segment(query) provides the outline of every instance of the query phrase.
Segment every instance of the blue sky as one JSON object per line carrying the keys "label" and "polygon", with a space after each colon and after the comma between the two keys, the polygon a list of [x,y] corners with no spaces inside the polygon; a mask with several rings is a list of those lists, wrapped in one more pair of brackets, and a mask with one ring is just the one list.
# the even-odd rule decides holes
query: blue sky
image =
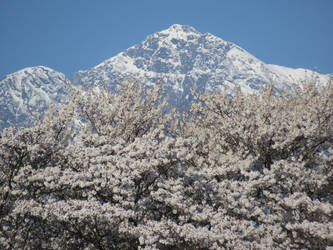
{"label": "blue sky", "polygon": [[26,67],[41,65],[47,66],[64,73],[70,79],[76,71],[90,68],[136,44],[140,43],[148,35],[167,28],[174,23],[192,26],[202,33],[209,32],[227,41],[234,42],[264,62],[297,68],[301,67],[311,69],[317,68],[321,73],[333,73],[333,0],[325,0],[222,0],[145,0],[138,1],[118,0],[53,0],[0,0],[0,79],[6,75]]}

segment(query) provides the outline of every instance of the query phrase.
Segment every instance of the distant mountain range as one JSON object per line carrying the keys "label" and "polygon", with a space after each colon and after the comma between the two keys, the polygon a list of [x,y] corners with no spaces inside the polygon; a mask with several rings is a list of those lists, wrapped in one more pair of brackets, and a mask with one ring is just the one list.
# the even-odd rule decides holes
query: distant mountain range
{"label": "distant mountain range", "polygon": [[[277,90],[289,90],[292,84],[313,81],[323,84],[329,82],[333,75],[324,75],[310,70],[300,69],[295,69],[264,63],[234,43],[225,41],[209,33],[203,34],[197,31],[193,27],[176,24],[165,30],[150,35],[141,43],[132,47],[105,61],[89,70],[77,72],[71,81],[73,86],[83,85],[84,89],[106,85],[112,91],[119,82],[126,79],[138,79],[148,86],[162,80],[165,94],[169,95],[169,102],[182,106],[189,105],[192,98],[190,90],[194,86],[199,92],[211,92],[220,91],[224,85],[230,86],[231,91],[238,85],[246,93],[258,91],[263,85],[273,83]],[[6,76],[0,83],[0,130],[11,125],[16,126],[29,126],[33,119],[33,112],[41,113],[52,103],[63,103],[66,99],[67,94],[65,81],[69,81],[63,74],[46,67],[40,66],[27,68]]]}

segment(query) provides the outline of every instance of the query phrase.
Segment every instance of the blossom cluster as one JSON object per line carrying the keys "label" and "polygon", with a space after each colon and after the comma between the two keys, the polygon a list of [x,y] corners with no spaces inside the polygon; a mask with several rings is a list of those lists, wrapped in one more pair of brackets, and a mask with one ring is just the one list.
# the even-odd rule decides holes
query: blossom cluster
{"label": "blossom cluster", "polygon": [[145,89],[137,82],[123,82],[112,94],[104,89],[86,91],[72,90],[69,102],[56,110],[53,106],[30,128],[9,128],[0,132],[0,249],[325,249],[333,246],[333,84],[319,88],[313,84],[293,88],[293,92],[286,95],[276,93],[273,87],[263,88],[260,93],[245,95],[239,90],[232,97],[227,92],[208,94],[193,93],[196,99],[190,110],[182,113],[168,106],[162,92],[162,83],[151,89]]}

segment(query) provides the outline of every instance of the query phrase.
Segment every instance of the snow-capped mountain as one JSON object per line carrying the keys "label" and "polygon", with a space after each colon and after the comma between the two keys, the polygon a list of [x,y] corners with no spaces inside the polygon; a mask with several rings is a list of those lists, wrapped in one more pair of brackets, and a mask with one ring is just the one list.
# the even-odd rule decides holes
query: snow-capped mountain
{"label": "snow-capped mountain", "polygon": [[[165,94],[169,95],[169,102],[183,107],[190,104],[192,97],[190,89],[193,87],[201,92],[212,92],[221,90],[224,85],[229,85],[231,92],[236,85],[240,86],[243,91],[250,93],[258,90],[262,85],[273,83],[277,89],[289,90],[292,84],[313,81],[324,84],[329,82],[331,75],[323,75],[306,69],[293,69],[264,63],[234,43],[225,41],[209,33],[202,34],[192,27],[175,24],[165,30],[150,35],[141,43],[132,47],[105,61],[89,70],[76,72],[71,82],[75,86],[82,85],[86,88],[105,85],[112,91],[119,81],[127,79],[138,79],[148,86],[162,80]],[[49,68],[40,66],[25,69],[9,75],[0,81],[0,129],[10,125],[25,126],[31,124],[32,111],[43,112],[51,102],[60,103],[66,98],[65,76]]]}
{"label": "snow-capped mountain", "polygon": [[74,85],[83,85],[87,87],[99,86],[106,84],[112,90],[117,82],[124,79],[142,79],[147,84],[162,80],[166,93],[170,95],[170,102],[179,102],[182,106],[191,95],[190,88],[195,87],[198,91],[205,92],[219,91],[223,85],[228,85],[232,88],[238,84],[246,93],[256,91],[264,84],[274,83],[277,89],[288,89],[292,83],[307,81],[328,82],[329,75],[322,75],[312,71],[301,69],[293,69],[264,63],[234,43],[225,41],[209,33],[202,34],[191,27],[176,24],[167,29],[149,36],[140,44],[136,45],[117,55],[86,71],[80,71],[76,73],[72,81]]}
{"label": "snow-capped mountain", "polygon": [[0,131],[4,128],[13,125],[18,127],[21,126],[29,126],[35,118],[33,112],[41,113],[48,108],[51,103],[56,103],[54,104],[63,103],[66,99],[67,94],[66,83],[66,78],[63,74],[46,67],[40,66],[34,67],[26,68],[12,74],[8,75],[2,80],[0,82]]}

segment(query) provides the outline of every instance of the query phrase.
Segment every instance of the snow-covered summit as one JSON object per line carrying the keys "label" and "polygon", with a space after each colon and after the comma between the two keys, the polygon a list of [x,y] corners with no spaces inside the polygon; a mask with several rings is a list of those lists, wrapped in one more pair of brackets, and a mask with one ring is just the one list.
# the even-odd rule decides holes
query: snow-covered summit
{"label": "snow-covered summit", "polygon": [[[197,30],[190,26],[183,25],[177,24],[171,25],[168,29],[158,32],[158,34],[168,36],[170,40],[173,38],[180,39],[184,39],[184,40],[188,39],[188,36],[199,36],[202,34],[197,31]],[[153,36],[157,34],[157,33],[152,35]]]}
{"label": "snow-covered summit", "polygon": [[0,130],[11,125],[20,126],[29,126],[34,118],[33,112],[37,112],[41,113],[48,108],[51,103],[61,103],[65,101],[67,95],[66,84],[66,77],[62,74],[44,66],[38,66],[34,67],[25,68],[12,74],[10,74],[0,81]]}
{"label": "snow-covered summit", "polygon": [[172,25],[168,28],[168,29],[160,31],[160,33],[167,32],[174,32],[172,31],[179,32],[190,33],[194,33],[201,34],[193,27],[188,25],[174,24]]}

